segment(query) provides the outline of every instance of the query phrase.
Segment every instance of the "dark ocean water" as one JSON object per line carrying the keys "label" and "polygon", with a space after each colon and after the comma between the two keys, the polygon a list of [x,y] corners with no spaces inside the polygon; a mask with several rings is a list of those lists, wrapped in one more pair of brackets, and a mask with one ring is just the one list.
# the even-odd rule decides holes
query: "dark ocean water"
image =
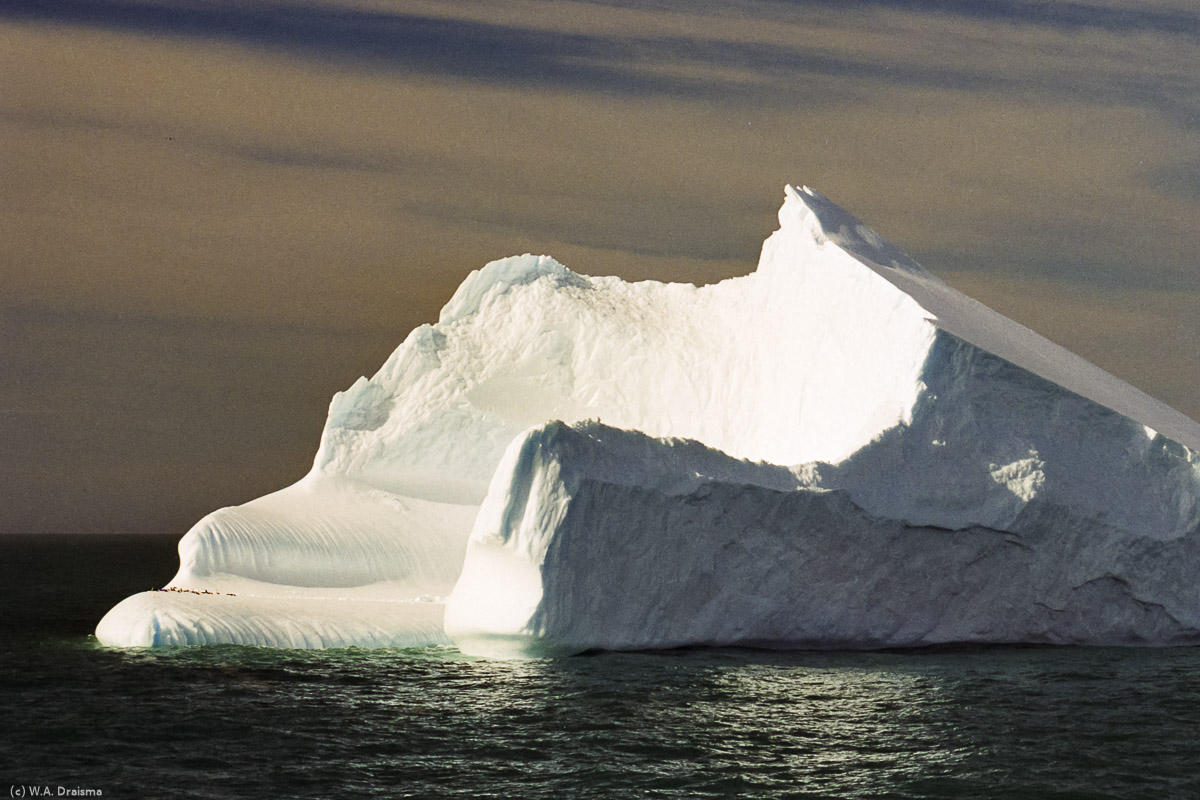
{"label": "dark ocean water", "polygon": [[297,651],[220,647],[120,651],[99,647],[89,634],[105,610],[128,593],[166,582],[175,570],[174,537],[0,537],[0,636],[0,793],[12,796],[20,787],[94,789],[119,798],[427,797],[575,798],[834,797],[935,798],[1200,798],[1200,649],[983,648],[898,653],[830,654],[695,650],[648,654],[604,654],[543,661],[491,662],[467,658],[452,649]]}

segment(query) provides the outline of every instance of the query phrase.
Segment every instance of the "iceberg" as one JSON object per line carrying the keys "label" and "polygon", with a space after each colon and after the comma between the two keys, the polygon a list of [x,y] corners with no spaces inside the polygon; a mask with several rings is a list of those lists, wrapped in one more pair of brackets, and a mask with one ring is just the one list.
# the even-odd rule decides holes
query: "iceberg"
{"label": "iceberg", "polygon": [[913,647],[945,643],[1196,644],[1200,639],[1200,597],[1191,586],[1200,564],[1200,424],[949,287],[845,211],[811,189],[787,187],[778,229],[765,243],[757,271],[703,287],[578,275],[547,256],[504,258],[470,274],[432,324],[415,329],[377,372],[334,397],[311,472],[292,487],[201,519],[180,541],[180,570],[165,591],[144,592],[119,603],[96,627],[99,641],[113,646],[226,643],[297,647],[456,645],[468,653],[506,657],[702,645],[820,648]]}

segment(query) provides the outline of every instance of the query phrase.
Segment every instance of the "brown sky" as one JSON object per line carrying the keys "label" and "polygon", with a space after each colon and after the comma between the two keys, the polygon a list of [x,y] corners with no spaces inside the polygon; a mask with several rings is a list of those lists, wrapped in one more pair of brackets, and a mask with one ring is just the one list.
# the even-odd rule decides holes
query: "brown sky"
{"label": "brown sky", "polygon": [[7,1],[0,10],[0,532],[121,531],[181,533],[204,512],[282,487],[303,475],[312,458],[330,395],[377,367],[415,324],[433,320],[462,277],[488,260],[526,251],[550,254],[582,273],[706,282],[752,270],[787,182],[810,184],[847,207],[951,283],[1196,418],[1200,409],[1200,15],[1189,3],[908,0],[898,3],[273,2]]}

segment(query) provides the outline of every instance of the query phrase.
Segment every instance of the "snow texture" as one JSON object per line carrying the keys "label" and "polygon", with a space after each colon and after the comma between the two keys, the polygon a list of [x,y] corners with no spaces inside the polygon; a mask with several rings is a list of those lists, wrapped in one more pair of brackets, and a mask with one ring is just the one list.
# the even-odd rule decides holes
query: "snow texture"
{"label": "snow texture", "polygon": [[470,274],[443,310],[438,323],[416,328],[375,375],[334,396],[311,474],[290,488],[202,519],[180,542],[181,568],[171,587],[220,593],[148,592],[123,601],[100,623],[96,636],[109,645],[240,643],[292,647],[424,645],[452,640],[467,653],[518,655],[706,644],[870,648],[960,642],[1193,643],[1200,637],[1200,600],[1188,579],[1200,558],[1200,425],[944,284],[846,212],[812,190],[787,187],[778,231],[766,241],[756,273],[703,287],[580,276],[545,255],[503,259]]}

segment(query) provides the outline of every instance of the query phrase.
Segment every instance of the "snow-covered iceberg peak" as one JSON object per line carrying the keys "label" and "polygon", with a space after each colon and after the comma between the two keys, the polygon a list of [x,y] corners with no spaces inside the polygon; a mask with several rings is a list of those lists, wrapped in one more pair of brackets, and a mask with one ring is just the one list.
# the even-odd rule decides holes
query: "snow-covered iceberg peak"
{"label": "snow-covered iceberg peak", "polygon": [[[488,641],[518,652],[735,641],[790,646],[875,646],[943,641],[1180,641],[1190,635],[1195,604],[1150,579],[1154,541],[1185,565],[1200,519],[1200,425],[950,288],[845,211],[812,190],[787,187],[778,229],[765,241],[757,272],[713,285],[667,284],[578,275],[548,256],[525,255],[493,262],[468,276],[434,323],[414,329],[377,372],[334,397],[310,475],[278,493],[206,516],[183,538],[175,592],[144,592],[115,607],[96,631],[106,644],[237,642],[286,646],[409,645],[446,642],[441,603],[453,591],[449,628],[468,650]],[[966,592],[971,583],[930,583],[933,560],[975,557],[988,547],[1027,545],[1038,536],[1033,565],[1089,548],[1070,573],[1044,571],[1040,590],[1020,598],[1015,584],[1000,582],[971,609],[973,622],[930,625],[926,611],[903,617],[911,596],[933,608],[940,592]],[[864,587],[896,617],[839,615],[830,606],[814,628],[787,620],[809,600],[779,589],[795,582],[828,587],[831,580]],[[1072,622],[1080,596],[1056,593],[1059,579],[1102,588],[1086,596],[1160,603],[1178,623]],[[603,595],[581,605],[577,587],[627,586],[596,575],[644,575],[644,557],[662,572],[654,597]],[[684,620],[694,603],[669,596],[669,586],[709,587],[725,601]],[[820,577],[813,575],[829,553],[852,539],[857,552]],[[769,572],[777,599],[736,582],[755,583],[754,567]],[[1046,618],[1011,605],[1026,602],[1060,612],[1052,628],[1037,628]],[[733,552],[739,572],[705,567]],[[927,566],[892,575],[887,558]],[[630,629],[643,611],[660,622]],[[1011,570],[1027,562],[973,561]],[[582,617],[600,610],[612,619],[602,625]]]}
{"label": "snow-covered iceberg peak", "polygon": [[439,315],[439,325],[444,326],[458,320],[466,319],[477,313],[485,299],[492,301],[503,297],[515,286],[523,286],[545,278],[559,288],[570,286],[587,289],[588,283],[584,277],[573,272],[549,256],[535,256],[527,254],[491,262],[481,269],[473,271],[459,287]]}
{"label": "snow-covered iceberg peak", "polygon": [[[706,287],[579,276],[549,257],[526,255],[493,262],[470,274],[443,310],[437,325],[418,327],[375,375],[335,398],[315,466],[320,473],[348,475],[381,488],[443,501],[479,503],[506,444],[523,429],[551,418],[573,421],[595,416],[620,427],[701,440],[734,455],[783,463],[842,459],[908,415],[915,401],[916,377],[935,332],[926,309],[835,243],[847,237],[825,227],[814,207],[836,207],[814,195],[789,190],[780,213],[781,228],[767,240],[757,273]],[[471,447],[443,446],[448,441],[470,441]]]}
{"label": "snow-covered iceberg peak", "polygon": [[[1147,427],[1192,449],[1200,451],[1200,425],[1189,418],[1050,341],[948,286],[846,211],[806,186],[801,191],[789,186],[785,190],[786,200],[780,212],[781,229],[768,240],[759,270],[773,269],[777,261],[787,264],[806,248],[795,239],[810,235],[821,247],[830,245],[842,255],[831,253],[825,259],[846,265],[849,261],[875,273],[916,304],[938,329],[1121,414],[1142,421]],[[767,259],[767,250],[777,236],[789,240],[775,248],[783,251],[779,257]]]}
{"label": "snow-covered iceberg peak", "polygon": [[816,191],[805,186],[798,190],[790,185],[785,187],[785,201],[779,212],[781,231],[797,230],[809,234],[820,246],[827,243],[838,247],[860,263],[878,269],[901,270],[921,279],[940,284],[940,280],[928,272],[899,248],[887,241],[878,233]]}

